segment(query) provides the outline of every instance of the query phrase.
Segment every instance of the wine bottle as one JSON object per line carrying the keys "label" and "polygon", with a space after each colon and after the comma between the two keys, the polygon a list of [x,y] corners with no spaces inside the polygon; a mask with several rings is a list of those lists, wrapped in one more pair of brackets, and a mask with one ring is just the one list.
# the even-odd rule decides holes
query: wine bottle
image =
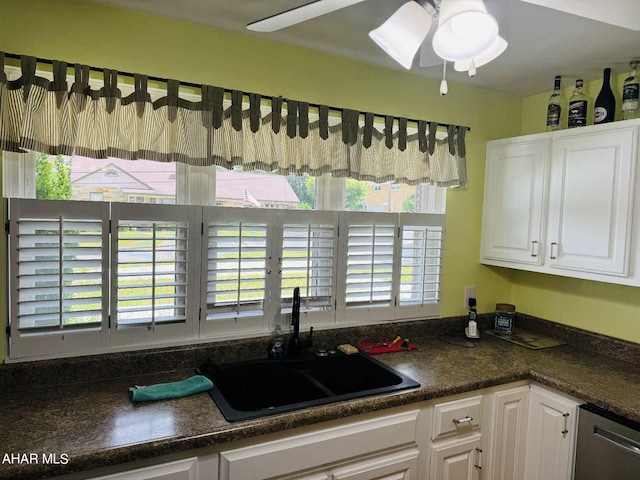
{"label": "wine bottle", "polygon": [[640,76],[638,71],[639,61],[635,60],[630,63],[631,72],[629,77],[625,79],[623,89],[622,115],[624,120],[638,118],[640,89]]}
{"label": "wine bottle", "polygon": [[548,102],[546,127],[548,132],[561,129],[561,116],[562,112],[561,99],[561,76],[556,76],[554,80],[554,88]]}
{"label": "wine bottle", "polygon": [[616,101],[610,86],[610,82],[611,68],[605,68],[604,70],[602,87],[595,101],[594,118],[594,124],[599,124],[613,122],[615,119],[615,115]]}
{"label": "wine bottle", "polygon": [[572,96],[570,97],[568,113],[568,128],[573,128],[585,126],[587,125],[587,116],[588,100],[586,96],[583,92],[583,79],[576,79],[575,88]]}

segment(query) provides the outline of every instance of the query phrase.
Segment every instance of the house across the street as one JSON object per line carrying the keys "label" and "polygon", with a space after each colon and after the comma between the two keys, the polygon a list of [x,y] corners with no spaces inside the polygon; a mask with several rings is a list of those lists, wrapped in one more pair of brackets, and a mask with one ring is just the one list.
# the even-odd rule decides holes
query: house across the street
{"label": "house across the street", "polygon": [[[93,159],[74,155],[71,162],[72,200],[83,200],[167,204],[176,204],[176,164],[141,160],[132,161],[113,158],[105,159]],[[216,205],[221,206],[277,208],[296,208],[301,202],[285,177],[277,175],[220,170],[216,174]]]}

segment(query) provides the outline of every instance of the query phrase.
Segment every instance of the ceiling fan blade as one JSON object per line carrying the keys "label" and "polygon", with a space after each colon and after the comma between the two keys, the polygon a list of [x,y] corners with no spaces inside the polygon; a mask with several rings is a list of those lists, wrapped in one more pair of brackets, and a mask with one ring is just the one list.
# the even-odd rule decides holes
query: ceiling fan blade
{"label": "ceiling fan blade", "polygon": [[533,4],[558,10],[564,12],[636,31],[640,31],[640,3],[636,0],[618,0],[614,8],[609,2],[596,1],[586,2],[582,0],[564,0],[561,2],[554,0],[520,0]]}
{"label": "ceiling fan blade", "polygon": [[424,67],[426,68],[438,65],[442,65],[443,61],[434,51],[432,45],[432,41],[435,28],[432,28],[425,39],[421,46],[419,50],[419,61],[418,63],[420,67]]}
{"label": "ceiling fan blade", "polygon": [[251,23],[247,25],[247,29],[260,32],[273,32],[323,15],[364,1],[365,0],[318,0],[286,11]]}

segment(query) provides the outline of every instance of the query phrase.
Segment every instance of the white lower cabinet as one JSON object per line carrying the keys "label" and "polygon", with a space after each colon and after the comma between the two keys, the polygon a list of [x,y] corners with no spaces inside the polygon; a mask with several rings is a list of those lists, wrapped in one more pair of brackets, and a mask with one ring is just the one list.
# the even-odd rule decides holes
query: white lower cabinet
{"label": "white lower cabinet", "polygon": [[483,430],[488,420],[485,412],[487,405],[485,392],[470,392],[472,393],[439,401],[432,406],[432,419],[429,478],[441,480],[479,480],[482,467],[483,445]]}
{"label": "white lower cabinet", "polygon": [[522,381],[514,383],[355,417],[239,441],[185,453],[186,459],[157,458],[157,465],[118,467],[121,472],[97,477],[88,471],[71,477],[78,480],[89,478],[101,480],[430,480],[570,480],[572,476],[578,405],[581,401],[537,384]]}
{"label": "white lower cabinet", "polygon": [[333,471],[330,477],[333,480],[368,480],[372,479],[381,480],[419,480],[418,472],[419,468],[419,450],[413,447],[412,449],[396,452],[389,455],[378,456],[374,458],[356,463]]}
{"label": "white lower cabinet", "polygon": [[182,460],[164,463],[114,474],[97,477],[92,477],[96,480],[198,480],[198,458],[195,457]]}
{"label": "white lower cabinet", "polygon": [[525,480],[568,480],[572,478],[573,470],[578,406],[583,402],[536,385],[532,385],[530,390],[528,423],[527,430],[527,453],[525,465]]}
{"label": "white lower cabinet", "polygon": [[482,458],[483,450],[481,447],[481,435],[474,435],[473,436],[451,441],[437,442],[432,446],[431,461],[431,473],[430,478],[441,480],[479,480],[482,467]]}
{"label": "white lower cabinet", "polygon": [[419,410],[412,410],[382,415],[369,419],[323,428],[314,428],[307,432],[284,436],[268,441],[220,452],[220,480],[246,480],[287,479],[304,480],[328,478],[333,479],[354,479],[377,478],[417,479],[418,458],[417,435]]}
{"label": "white lower cabinet", "polygon": [[527,433],[527,426],[529,406],[529,385],[525,385],[494,392],[492,396],[492,418],[490,446],[487,451],[490,456],[484,478],[495,480],[522,480],[524,476]]}

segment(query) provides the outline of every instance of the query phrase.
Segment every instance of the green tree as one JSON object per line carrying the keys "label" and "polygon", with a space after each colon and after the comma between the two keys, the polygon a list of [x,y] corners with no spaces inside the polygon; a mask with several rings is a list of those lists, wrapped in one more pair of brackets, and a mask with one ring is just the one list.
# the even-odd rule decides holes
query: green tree
{"label": "green tree", "polygon": [[71,187],[70,172],[71,168],[68,162],[62,156],[58,155],[52,163],[47,155],[42,153],[38,153],[36,159],[36,198],[47,199],[67,199],[71,198]]}
{"label": "green tree", "polygon": [[366,183],[358,180],[348,178],[346,179],[345,192],[345,210],[356,211],[362,210],[363,204],[368,192],[368,187]]}
{"label": "green tree", "polygon": [[405,199],[402,204],[402,212],[405,212],[412,213],[416,212],[416,196],[417,195],[413,194],[412,195]]}
{"label": "green tree", "polygon": [[296,194],[300,201],[299,208],[313,209],[315,205],[315,178],[305,174],[298,176],[291,174],[286,177],[288,182]]}

